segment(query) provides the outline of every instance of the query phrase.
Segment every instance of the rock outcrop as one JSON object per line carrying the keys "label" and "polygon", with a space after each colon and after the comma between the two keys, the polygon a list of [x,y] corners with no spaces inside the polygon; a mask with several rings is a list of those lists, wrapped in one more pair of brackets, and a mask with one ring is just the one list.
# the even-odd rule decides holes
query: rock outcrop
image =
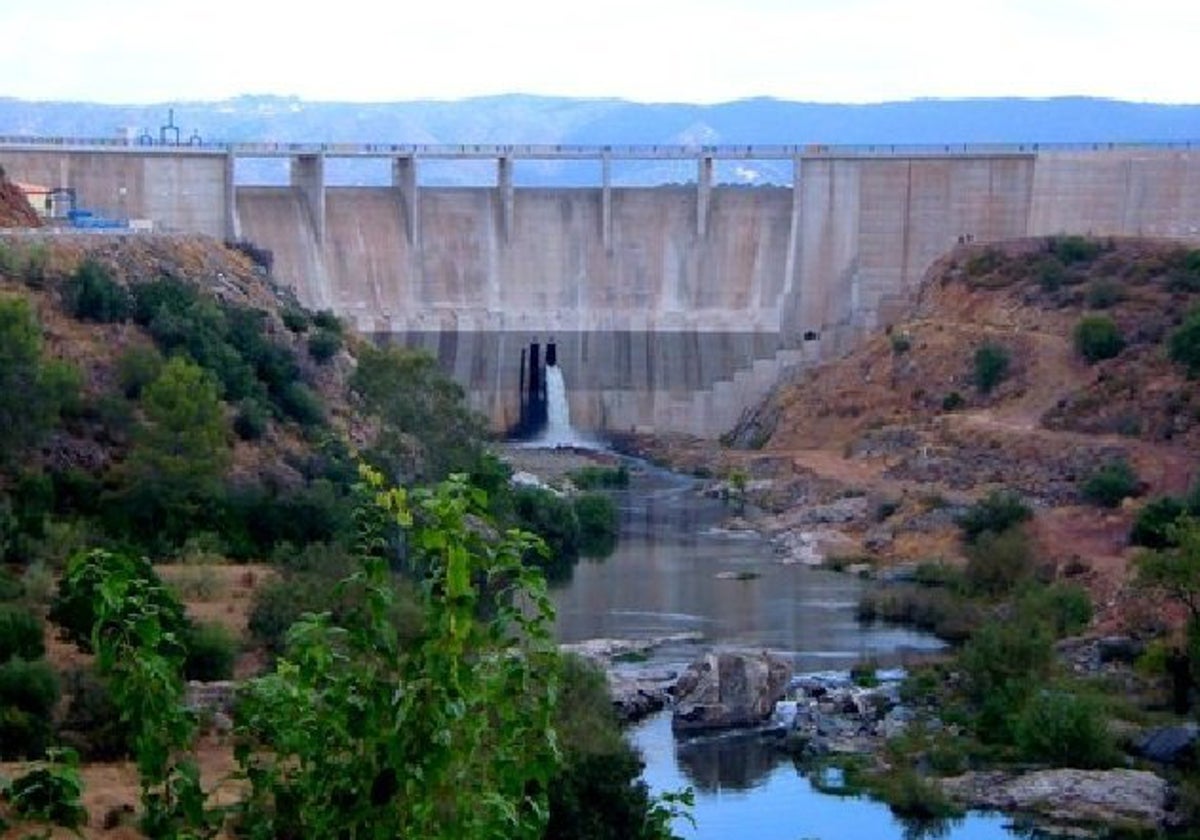
{"label": "rock outcrop", "polygon": [[942,787],[948,795],[968,806],[1031,814],[1055,824],[1066,825],[1085,823],[1113,826],[1156,828],[1169,822],[1169,785],[1165,780],[1150,772],[1124,769],[1102,771],[1070,769],[1051,769],[1019,774],[1000,772],[977,772],[942,780]]}
{"label": "rock outcrop", "polygon": [[672,729],[677,732],[692,732],[757,725],[771,716],[778,701],[784,697],[791,677],[791,666],[785,661],[768,653],[754,654],[730,651],[710,652],[689,666],[676,684],[676,705],[672,720]]}

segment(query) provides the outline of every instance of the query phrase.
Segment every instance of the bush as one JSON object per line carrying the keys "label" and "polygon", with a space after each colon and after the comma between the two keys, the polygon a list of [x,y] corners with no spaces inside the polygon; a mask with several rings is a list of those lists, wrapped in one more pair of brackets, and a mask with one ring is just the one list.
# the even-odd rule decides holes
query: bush
{"label": "bush", "polygon": [[123,322],[129,318],[133,308],[133,303],[129,291],[114,281],[108,268],[89,258],[83,262],[64,284],[63,291],[64,304],[69,312],[77,319],[105,323]]}
{"label": "bush", "polygon": [[324,411],[321,401],[312,389],[300,382],[293,382],[282,390],[279,396],[278,403],[284,414],[303,426],[316,426],[324,422]]}
{"label": "bush", "polygon": [[1042,622],[1051,629],[1056,638],[1062,638],[1080,633],[1087,628],[1093,618],[1093,608],[1090,596],[1084,588],[1075,584],[1057,583],[1046,587],[1034,585],[1023,592],[1017,607],[1017,614],[1021,623]]}
{"label": "bush", "polygon": [[1002,596],[1013,590],[1016,585],[1032,575],[1034,565],[1032,549],[1028,538],[1021,528],[1015,526],[999,532],[984,531],[966,549],[968,561],[964,570],[965,581],[970,591],[976,594],[991,596]]}
{"label": "bush", "polygon": [[43,621],[27,609],[13,605],[0,605],[0,664],[16,658],[33,661],[45,655]]}
{"label": "bush", "polygon": [[1082,489],[1083,498],[1092,503],[1107,508],[1115,508],[1126,498],[1138,495],[1138,479],[1131,466],[1123,458],[1111,461],[1101,466],[1085,480]]}
{"label": "bush", "polygon": [[294,307],[290,307],[283,310],[281,314],[281,318],[286,328],[293,333],[303,333],[307,331],[310,324],[310,319],[308,313],[302,309]]}
{"label": "bush", "polygon": [[577,487],[583,490],[610,488],[624,488],[629,486],[630,474],[626,466],[622,464],[616,468],[590,465],[568,472],[568,476]]}
{"label": "bush", "polygon": [[0,759],[13,760],[24,757],[37,758],[43,753],[48,742],[53,711],[59,697],[58,680],[51,666],[43,660],[31,662],[20,659],[12,659],[0,666]]}
{"label": "bush", "polygon": [[335,356],[342,347],[343,341],[340,333],[327,329],[319,329],[310,336],[307,343],[309,355],[320,364],[326,363]]}
{"label": "bush", "polygon": [[1102,249],[1100,242],[1076,235],[1053,237],[1049,242],[1049,250],[1065,265],[1091,262],[1099,255]]}
{"label": "bush", "polygon": [[1025,624],[1015,621],[991,621],[977,630],[958,654],[958,663],[963,673],[965,693],[978,711],[975,727],[980,740],[989,743],[1012,743],[1015,735],[1016,716],[1036,689],[1045,682],[1054,660],[1051,636],[1041,623]]}
{"label": "bush", "polygon": [[107,681],[99,677],[90,668],[74,670],[66,675],[64,689],[69,701],[57,735],[63,744],[76,750],[85,759],[91,761],[115,761],[129,756],[133,750],[129,725],[122,721],[122,712],[113,698]]}
{"label": "bush", "polygon": [[1040,287],[1047,292],[1055,292],[1063,285],[1066,274],[1063,264],[1056,258],[1052,256],[1047,256],[1038,261],[1035,267],[1035,272]]}
{"label": "bush", "polygon": [[269,426],[270,412],[259,400],[248,397],[238,402],[238,409],[233,424],[233,429],[240,439],[248,441],[258,440],[263,437]]}
{"label": "bush", "polygon": [[580,554],[591,557],[602,557],[611,554],[617,543],[619,524],[616,506],[610,497],[597,493],[585,493],[574,498],[573,507],[578,523],[578,540]]}
{"label": "bush", "polygon": [[971,506],[957,521],[963,533],[964,539],[969,543],[974,542],[982,534],[986,532],[999,533],[1028,520],[1032,517],[1032,510],[1017,493],[1007,490],[993,490],[983,499]]}
{"label": "bush", "polygon": [[147,559],[101,550],[94,550],[75,556],[69,561],[67,571],[62,578],[49,612],[49,618],[63,629],[65,637],[86,651],[91,649],[92,633],[97,620],[96,604],[101,596],[100,590],[108,578],[138,580],[145,584],[145,595],[157,614],[164,629],[179,636],[185,632],[188,622],[183,607],[176,597],[165,587]]}
{"label": "bush", "polygon": [[958,391],[952,391],[943,398],[941,406],[944,411],[955,411],[964,407],[967,402]]}
{"label": "bush", "polygon": [[1074,330],[1074,342],[1077,352],[1091,364],[1103,360],[1116,357],[1125,348],[1125,340],[1115,322],[1107,316],[1086,316],[1079,321]]}
{"label": "bush", "polygon": [[184,664],[185,679],[209,682],[232,679],[237,652],[237,643],[233,635],[221,625],[208,623],[198,623],[191,626],[185,636],[185,645],[187,652]]}
{"label": "bush", "polygon": [[559,496],[551,491],[534,487],[520,487],[513,493],[514,511],[519,527],[533,532],[544,540],[549,551],[549,557],[533,556],[526,558],[528,562],[541,566],[549,578],[562,579],[570,569],[579,554],[579,521],[573,505],[568,499]]}
{"label": "bush", "polygon": [[1170,336],[1168,346],[1170,357],[1175,362],[1186,366],[1189,378],[1196,377],[1200,372],[1200,309],[1193,309],[1188,315],[1180,328]]}
{"label": "bush", "polygon": [[343,326],[341,322],[333,312],[329,310],[321,310],[314,314],[312,318],[312,323],[318,330],[325,330],[339,334],[343,333]]}
{"label": "bush", "polygon": [[143,389],[153,382],[161,375],[165,362],[161,353],[155,347],[135,345],[125,350],[117,360],[116,366],[117,378],[122,392],[128,399],[139,399]]}
{"label": "bush", "polygon": [[1109,768],[1119,763],[1120,756],[1107,727],[1103,707],[1094,698],[1053,690],[1044,690],[1034,694],[1023,707],[1016,724],[1016,743],[1023,760],[1048,763],[1053,766],[1089,769]]}
{"label": "bush", "polygon": [[973,363],[973,382],[981,393],[989,393],[1009,375],[1010,357],[1009,351],[1003,346],[989,343],[982,346],[975,351]]}
{"label": "bush", "polygon": [[[36,767],[12,781],[6,792],[6,797],[19,817],[46,822],[71,829],[76,829],[87,822],[87,811],[80,802],[83,785],[77,766],[77,757],[71,753],[64,755],[60,752],[55,758],[66,760],[60,764]],[[51,836],[48,831],[44,836]]]}
{"label": "bush", "polygon": [[901,355],[909,351],[913,345],[910,336],[905,333],[893,333],[890,337],[891,348],[894,355]]}
{"label": "bush", "polygon": [[1086,302],[1089,307],[1095,309],[1107,309],[1124,300],[1126,296],[1123,287],[1115,281],[1110,279],[1098,279],[1089,286],[1086,295]]}
{"label": "bush", "polygon": [[1178,519],[1189,511],[1184,502],[1178,498],[1166,496],[1154,499],[1147,503],[1138,513],[1132,526],[1129,538],[1131,544],[1153,549],[1169,548],[1174,542],[1168,531],[1168,527],[1175,524]]}

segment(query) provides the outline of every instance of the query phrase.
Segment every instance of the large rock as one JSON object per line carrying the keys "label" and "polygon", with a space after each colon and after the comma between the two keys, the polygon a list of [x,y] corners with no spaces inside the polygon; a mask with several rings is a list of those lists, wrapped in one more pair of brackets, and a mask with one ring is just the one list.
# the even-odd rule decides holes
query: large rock
{"label": "large rock", "polygon": [[1002,772],[979,772],[942,780],[942,788],[953,798],[970,806],[1037,815],[1054,824],[1077,824],[1122,825],[1156,828],[1167,823],[1170,788],[1165,780],[1150,772],[1124,769],[1093,771],[1073,769],[1053,769],[1015,775]]}
{"label": "large rock", "polygon": [[1183,725],[1157,728],[1148,731],[1139,738],[1135,745],[1137,753],[1148,760],[1164,764],[1189,765],[1195,764],[1200,755],[1197,748],[1200,743],[1200,726],[1192,721]]}
{"label": "large rock", "polygon": [[751,726],[761,723],[770,717],[777,702],[783,698],[791,677],[791,666],[785,661],[768,653],[754,654],[725,651],[709,653],[690,665],[675,686],[676,702],[672,723],[673,730],[685,732]]}

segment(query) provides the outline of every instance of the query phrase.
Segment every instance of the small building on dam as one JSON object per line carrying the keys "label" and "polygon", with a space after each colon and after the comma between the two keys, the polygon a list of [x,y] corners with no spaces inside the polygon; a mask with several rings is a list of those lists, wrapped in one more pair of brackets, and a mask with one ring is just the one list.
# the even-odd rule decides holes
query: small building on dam
{"label": "small building on dam", "polygon": [[[838,356],[903,312],[932,262],[959,244],[1055,234],[1142,236],[1200,242],[1200,144],[1048,146],[814,147],[772,146],[663,147],[300,145],[291,144],[143,145],[128,141],[0,138],[0,164],[16,180],[72,190],[82,204],[105,216],[150,218],[158,229],[246,240],[273,253],[273,274],[311,308],[331,309],[363,333],[431,351],[497,429],[511,429],[521,421],[530,347],[553,344],[576,427],[590,431],[679,431],[711,436],[725,432],[788,368]],[[612,160],[660,158],[695,161],[695,181],[686,185],[618,188],[609,175]],[[527,159],[595,160],[601,175],[594,187],[515,187],[514,172]],[[714,161],[766,158],[791,161],[792,185],[747,187],[714,183]],[[447,159],[494,160],[495,184],[481,187],[432,187],[420,183],[422,162]],[[383,159],[392,175],[387,186],[355,187],[327,184],[326,162],[341,158]],[[259,158],[287,160],[286,184],[241,183],[238,163]]]}

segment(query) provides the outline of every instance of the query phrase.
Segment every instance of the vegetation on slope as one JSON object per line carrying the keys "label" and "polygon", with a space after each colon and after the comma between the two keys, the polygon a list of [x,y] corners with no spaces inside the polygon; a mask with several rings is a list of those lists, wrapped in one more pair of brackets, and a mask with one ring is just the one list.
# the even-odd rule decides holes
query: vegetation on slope
{"label": "vegetation on slope", "polygon": [[[7,629],[0,671],[0,736],[5,758],[50,759],[3,790],[0,818],[79,823],[79,782],[89,771],[76,762],[133,756],[143,785],[137,825],[148,836],[323,836],[360,825],[423,836],[541,836],[559,807],[584,816],[600,838],[633,821],[647,837],[667,836],[669,819],[637,780],[641,765],[606,713],[556,708],[558,656],[546,641],[548,610],[540,568],[567,567],[588,542],[613,538],[614,512],[584,495],[569,503],[574,531],[540,512],[558,498],[545,490],[520,503],[457,388],[422,354],[362,346],[329,313],[308,313],[264,280],[245,255],[201,239],[0,239],[0,408],[9,431],[0,447],[0,624]],[[214,793],[205,763],[229,748],[207,742],[184,703],[184,679],[226,679],[235,671],[256,678],[234,712],[245,795],[235,807]],[[237,582],[254,600],[241,607],[249,632],[241,638],[192,614],[231,580],[219,564],[251,562]],[[45,607],[65,637],[87,655],[73,654],[53,640],[54,664],[42,658]],[[572,743],[553,734],[571,732],[576,711],[596,727],[590,742]],[[564,671],[565,688],[594,679],[574,666]],[[555,538],[557,555],[518,524]],[[548,801],[551,788],[573,793]]]}

